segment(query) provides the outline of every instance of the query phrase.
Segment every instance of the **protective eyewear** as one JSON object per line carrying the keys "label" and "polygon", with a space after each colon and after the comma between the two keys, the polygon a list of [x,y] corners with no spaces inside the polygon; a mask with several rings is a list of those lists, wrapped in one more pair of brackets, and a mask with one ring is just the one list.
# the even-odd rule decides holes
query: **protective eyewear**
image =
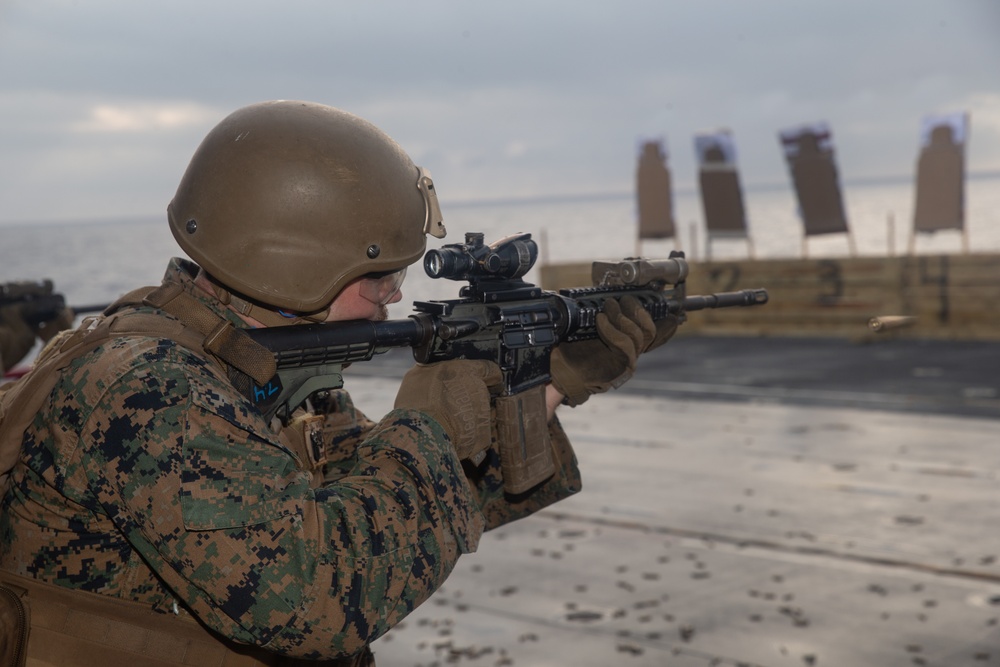
{"label": "protective eyewear", "polygon": [[406,274],[406,268],[391,272],[367,274],[359,278],[359,296],[380,306],[385,306],[392,302],[394,298],[399,292]]}

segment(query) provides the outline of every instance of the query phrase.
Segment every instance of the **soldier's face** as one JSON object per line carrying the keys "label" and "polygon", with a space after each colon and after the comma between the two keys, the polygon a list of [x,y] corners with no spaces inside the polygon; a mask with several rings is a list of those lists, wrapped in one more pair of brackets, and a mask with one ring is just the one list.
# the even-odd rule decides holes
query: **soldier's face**
{"label": "soldier's face", "polygon": [[331,305],[329,313],[326,322],[360,319],[378,321],[385,320],[388,315],[387,306],[402,299],[401,285],[405,275],[405,269],[397,272],[375,277],[363,276],[351,282],[340,292]]}

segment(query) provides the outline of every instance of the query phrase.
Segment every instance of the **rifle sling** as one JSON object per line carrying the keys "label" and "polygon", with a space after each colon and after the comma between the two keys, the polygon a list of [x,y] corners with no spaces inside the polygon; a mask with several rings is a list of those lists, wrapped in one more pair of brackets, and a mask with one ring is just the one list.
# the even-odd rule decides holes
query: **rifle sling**
{"label": "rifle sling", "polygon": [[260,385],[266,384],[276,373],[276,364],[272,353],[224,318],[220,317],[204,304],[183,290],[182,285],[175,283],[165,283],[151,291],[142,298],[143,304],[160,309],[177,318],[182,322],[205,336],[203,346],[205,350],[250,377]]}

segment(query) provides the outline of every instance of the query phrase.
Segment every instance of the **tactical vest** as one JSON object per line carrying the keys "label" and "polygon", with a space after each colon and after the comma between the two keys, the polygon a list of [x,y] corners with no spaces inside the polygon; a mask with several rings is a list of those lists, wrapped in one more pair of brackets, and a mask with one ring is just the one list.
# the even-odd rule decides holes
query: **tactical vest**
{"label": "tactical vest", "polygon": [[[0,665],[19,667],[132,667],[136,664],[153,667],[290,667],[300,665],[323,667],[374,667],[370,649],[349,658],[317,662],[284,658],[258,649],[231,643],[186,614],[173,615],[156,612],[143,604],[51,584],[0,570]],[[245,392],[251,380],[264,385],[276,372],[272,354],[173,282],[157,287],[140,288],[121,297],[102,316],[86,318],[78,329],[61,333],[42,350],[31,371],[19,380],[0,387],[0,498],[8,491],[11,472],[19,460],[23,434],[58,381],[62,371],[76,359],[115,338],[129,336],[167,338],[187,348],[207,354],[225,370],[238,389]],[[319,424],[307,416],[283,431],[304,469],[316,470],[326,462],[316,445]],[[136,309],[144,304],[172,314],[176,320]]]}

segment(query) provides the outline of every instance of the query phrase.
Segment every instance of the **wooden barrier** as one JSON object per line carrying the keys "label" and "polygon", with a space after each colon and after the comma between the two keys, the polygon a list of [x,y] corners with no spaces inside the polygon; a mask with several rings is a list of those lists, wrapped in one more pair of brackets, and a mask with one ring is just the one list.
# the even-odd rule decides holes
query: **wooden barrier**
{"label": "wooden barrier", "polygon": [[[811,335],[859,338],[894,337],[1000,341],[1000,254],[965,254],[821,259],[691,262],[687,286],[688,295],[763,287],[769,291],[769,303],[761,307],[699,312],[691,315],[682,330],[688,333],[805,336]],[[551,290],[590,284],[590,263],[575,263],[540,266],[542,287]],[[869,327],[870,319],[881,316],[904,317],[887,321],[878,334]]]}

